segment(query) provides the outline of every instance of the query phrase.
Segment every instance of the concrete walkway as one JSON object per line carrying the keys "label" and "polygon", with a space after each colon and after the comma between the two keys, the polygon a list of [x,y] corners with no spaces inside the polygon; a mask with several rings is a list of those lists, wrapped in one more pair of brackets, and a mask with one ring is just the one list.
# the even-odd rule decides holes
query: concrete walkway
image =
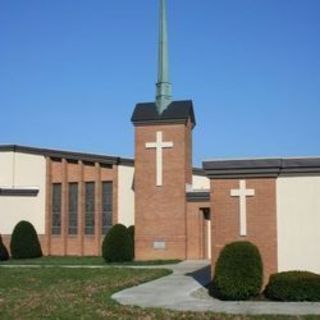
{"label": "concrete walkway", "polygon": [[208,261],[186,261],[176,265],[164,266],[160,266],[163,268],[171,269],[174,273],[166,277],[119,292],[111,297],[123,305],[133,305],[142,307],[163,308],[180,311],[211,311],[216,313],[264,315],[270,314],[277,315],[320,315],[320,303],[295,303],[261,302],[226,302],[214,299],[210,297],[204,287],[210,280],[210,269]]}

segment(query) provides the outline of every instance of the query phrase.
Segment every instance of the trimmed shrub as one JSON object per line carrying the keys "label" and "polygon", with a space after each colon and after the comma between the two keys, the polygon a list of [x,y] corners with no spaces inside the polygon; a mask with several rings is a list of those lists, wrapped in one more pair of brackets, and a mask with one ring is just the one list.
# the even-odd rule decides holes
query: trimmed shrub
{"label": "trimmed shrub", "polygon": [[7,249],[2,240],[1,234],[0,236],[0,261],[5,261],[9,260],[9,254]]}
{"label": "trimmed shrub", "polygon": [[298,301],[320,301],[320,275],[315,274],[310,272],[294,271],[284,272],[271,275],[269,282],[264,292],[266,297],[271,300],[280,301],[287,301],[291,302]]}
{"label": "trimmed shrub", "polygon": [[258,248],[250,242],[235,242],[225,246],[218,259],[215,268],[215,276],[210,288],[210,293],[217,298],[224,300],[246,300],[258,296],[261,291],[263,282],[263,263]]}
{"label": "trimmed shrub", "polygon": [[133,225],[128,228],[128,232],[130,236],[132,243],[132,256],[134,259],[135,253],[134,254],[135,245],[135,226]]}
{"label": "trimmed shrub", "polygon": [[106,262],[124,262],[133,260],[132,244],[132,240],[127,229],[124,225],[118,224],[112,227],[105,237],[102,246],[102,253],[103,257]]}
{"label": "trimmed shrub", "polygon": [[25,221],[20,221],[15,227],[12,236],[10,245],[11,253],[13,259],[22,259],[37,258],[42,256],[42,252],[40,243],[35,229],[33,225],[29,222]]}

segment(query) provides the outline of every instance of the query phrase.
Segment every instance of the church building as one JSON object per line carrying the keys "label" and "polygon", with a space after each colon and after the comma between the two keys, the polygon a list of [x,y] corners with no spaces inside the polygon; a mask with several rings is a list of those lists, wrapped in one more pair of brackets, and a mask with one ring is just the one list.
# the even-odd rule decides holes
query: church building
{"label": "church building", "polygon": [[169,74],[166,0],[160,0],[161,5],[160,18],[159,67],[156,98],[154,102],[138,103],[134,109],[131,121],[135,131],[134,139],[135,149],[134,159],[18,146],[0,146],[0,232],[8,244],[15,224],[21,220],[28,220],[34,225],[39,235],[44,253],[48,255],[100,255],[101,240],[113,224],[135,225],[135,260],[188,259],[211,259],[213,270],[221,249],[227,244],[234,241],[250,241],[259,247],[264,264],[265,278],[276,271],[303,270],[320,273],[320,257],[319,253],[320,233],[320,157],[306,158],[235,159],[204,161],[202,170],[192,166],[192,133],[196,126],[195,106],[191,100],[173,101]]}
{"label": "church building", "polygon": [[[101,245],[103,238],[113,224],[121,223],[128,227],[135,224],[134,160],[117,157],[28,147],[12,145],[1,145],[0,150],[0,233],[8,247],[14,227],[20,220],[27,220],[33,224],[39,236],[44,255],[72,255],[83,256],[100,255]],[[192,172],[192,186],[200,191],[205,190],[208,199],[209,179],[205,177],[203,170],[194,168]],[[204,258],[209,256],[200,251],[204,244],[199,243],[194,258]],[[202,230],[205,226],[198,224],[196,228],[199,238]],[[207,240],[206,248],[210,240]]]}

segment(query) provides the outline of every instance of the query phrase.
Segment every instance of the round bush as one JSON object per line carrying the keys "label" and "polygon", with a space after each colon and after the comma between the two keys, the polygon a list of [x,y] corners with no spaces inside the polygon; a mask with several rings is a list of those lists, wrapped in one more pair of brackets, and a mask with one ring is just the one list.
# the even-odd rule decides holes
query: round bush
{"label": "round bush", "polygon": [[124,262],[133,260],[132,244],[132,240],[127,229],[124,225],[118,224],[112,227],[105,237],[102,246],[102,253],[103,257],[106,262]]}
{"label": "round bush", "polygon": [[249,242],[234,242],[224,247],[217,261],[215,268],[215,274],[213,282],[211,285],[210,292],[213,296],[223,300],[245,300],[257,296],[261,291],[263,280],[263,266],[261,256],[257,247]]}
{"label": "round bush", "polygon": [[265,295],[268,299],[278,301],[287,301],[291,302],[298,301],[320,301],[320,275],[315,274],[310,272],[294,271],[284,272],[271,275],[269,282],[265,290]]}
{"label": "round bush", "polygon": [[29,222],[25,221],[20,221],[15,227],[12,236],[10,246],[12,258],[17,259],[22,259],[37,258],[42,256],[42,252],[40,243],[35,229],[33,225]]}
{"label": "round bush", "polygon": [[7,249],[2,240],[1,234],[0,236],[0,261],[5,261],[9,260],[9,254]]}
{"label": "round bush", "polygon": [[134,258],[134,254],[135,240],[135,226],[133,225],[128,228],[128,232],[130,236],[132,243],[132,255]]}

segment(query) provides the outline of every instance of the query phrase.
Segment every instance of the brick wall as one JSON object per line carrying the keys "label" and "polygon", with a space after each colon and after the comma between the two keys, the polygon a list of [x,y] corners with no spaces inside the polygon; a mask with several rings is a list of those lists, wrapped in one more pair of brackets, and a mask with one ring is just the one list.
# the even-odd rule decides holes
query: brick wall
{"label": "brick wall", "polygon": [[[102,222],[102,202],[101,185],[102,181],[113,181],[113,223],[118,223],[117,200],[117,189],[118,185],[117,176],[117,166],[109,167],[102,166],[98,163],[69,162],[63,158],[61,161],[53,161],[47,158],[47,179],[46,234],[44,243],[45,249],[48,255],[57,255],[96,256],[101,254],[101,244],[103,240],[103,235],[101,234]],[[60,235],[51,235],[51,222],[52,220],[51,213],[52,183],[62,183],[62,226]],[[85,235],[84,229],[85,225],[85,182],[95,182],[95,230],[94,235]],[[73,182],[78,183],[78,235],[68,235],[68,184]]]}
{"label": "brick wall", "polygon": [[[187,255],[187,228],[186,217],[187,213],[186,194],[186,183],[191,183],[192,178],[191,155],[191,123],[186,125],[182,124],[140,126],[135,127],[135,141],[136,145],[135,166],[135,213],[136,235],[136,259],[140,260],[159,259],[185,259]],[[163,131],[163,140],[173,142],[175,146],[171,149],[163,149],[163,187],[156,187],[156,151],[153,149],[146,149],[146,143],[156,141],[156,131]],[[155,250],[152,245],[158,241],[164,241],[166,244],[166,250]]]}
{"label": "brick wall", "polygon": [[276,180],[272,178],[262,179],[250,179],[246,180],[247,189],[255,189],[255,197],[247,197],[247,237],[240,237],[240,221],[239,198],[230,196],[231,189],[239,189],[239,180],[211,180],[211,208],[213,213],[212,218],[212,264],[214,269],[215,264],[221,250],[226,244],[235,241],[247,240],[257,245],[261,253],[264,265],[264,269],[265,283],[268,279],[270,274],[277,272],[277,229],[276,206]]}
{"label": "brick wall", "polygon": [[187,206],[188,207],[187,216],[187,258],[192,260],[205,259],[209,259],[208,252],[208,247],[209,235],[207,231],[207,225],[208,221],[204,219],[202,208],[207,208],[211,205],[207,202],[189,202]]}

